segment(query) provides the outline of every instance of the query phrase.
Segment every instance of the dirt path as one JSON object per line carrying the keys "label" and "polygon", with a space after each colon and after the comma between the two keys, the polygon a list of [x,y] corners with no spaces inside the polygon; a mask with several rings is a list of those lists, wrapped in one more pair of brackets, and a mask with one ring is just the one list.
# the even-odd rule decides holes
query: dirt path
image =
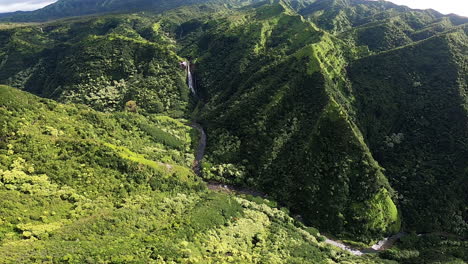
{"label": "dirt path", "polygon": [[407,235],[406,233],[402,232],[396,234],[389,237],[387,237],[379,241],[375,244],[368,248],[362,249],[357,249],[350,246],[341,242],[341,241],[331,239],[326,237],[325,243],[327,243],[333,245],[349,252],[354,255],[360,256],[366,254],[375,254],[379,252],[384,251],[391,248],[399,239]]}

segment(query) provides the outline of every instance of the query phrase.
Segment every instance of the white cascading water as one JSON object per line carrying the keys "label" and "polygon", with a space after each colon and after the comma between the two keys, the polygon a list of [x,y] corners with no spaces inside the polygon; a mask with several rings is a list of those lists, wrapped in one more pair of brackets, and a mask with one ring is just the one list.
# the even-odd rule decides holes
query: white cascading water
{"label": "white cascading water", "polygon": [[194,86],[194,82],[192,74],[190,67],[190,62],[188,61],[186,62],[187,66],[188,81],[188,85],[191,91],[195,96],[196,94]]}

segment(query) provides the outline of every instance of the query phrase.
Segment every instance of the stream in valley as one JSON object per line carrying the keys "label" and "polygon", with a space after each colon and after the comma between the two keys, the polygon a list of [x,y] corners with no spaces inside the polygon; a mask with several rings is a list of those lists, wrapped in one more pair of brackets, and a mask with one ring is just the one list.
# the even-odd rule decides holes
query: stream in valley
{"label": "stream in valley", "polygon": [[[340,248],[347,251],[352,254],[358,256],[366,254],[377,253],[384,250],[391,248],[399,239],[407,234],[402,232],[383,239],[378,242],[374,245],[368,248],[364,249],[356,249],[340,241],[331,239],[326,236],[324,242],[329,244]],[[216,191],[220,191],[225,192],[242,194],[249,195],[266,198],[266,194],[252,189],[216,182],[208,182],[207,184],[209,189]],[[206,134],[203,128],[200,124],[196,123],[191,123],[190,127],[191,126],[199,131],[200,136],[193,166],[194,171],[197,175],[201,176],[202,171],[201,164],[202,159],[203,159],[206,147]]]}
{"label": "stream in valley", "polygon": [[[367,249],[356,249],[337,240],[334,240],[326,237],[324,242],[342,249],[354,255],[361,255],[375,253],[391,248],[394,244],[397,241],[407,234],[402,232],[383,239]],[[190,126],[198,130],[200,136],[194,160],[193,169],[197,175],[202,176],[202,169],[201,162],[205,153],[207,136],[204,129],[199,123],[192,122]],[[249,195],[266,198],[266,194],[252,189],[216,182],[208,182],[207,184],[209,189],[219,191]],[[185,63],[188,76],[187,80],[189,88],[196,97],[195,85],[193,75],[190,68],[191,62],[187,61]]]}

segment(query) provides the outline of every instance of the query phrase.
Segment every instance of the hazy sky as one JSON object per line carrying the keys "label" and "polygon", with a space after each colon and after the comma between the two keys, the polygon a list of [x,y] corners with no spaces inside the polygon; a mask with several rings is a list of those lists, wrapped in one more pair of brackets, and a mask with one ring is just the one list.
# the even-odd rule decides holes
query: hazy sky
{"label": "hazy sky", "polygon": [[[431,8],[445,14],[451,13],[455,13],[461,15],[468,16],[468,0],[389,0],[397,4],[406,5],[412,8],[417,8],[422,9]],[[6,12],[10,12],[20,10],[34,10],[55,2],[55,0],[0,0],[0,13]]]}
{"label": "hazy sky", "polygon": [[436,10],[444,14],[453,13],[464,16],[468,16],[468,0],[389,0],[396,4],[405,5],[412,8],[422,9],[426,9],[431,8]]}
{"label": "hazy sky", "polygon": [[0,0],[0,13],[11,12],[20,10],[23,11],[28,11],[38,9],[50,4],[54,2],[56,2],[56,0]]}

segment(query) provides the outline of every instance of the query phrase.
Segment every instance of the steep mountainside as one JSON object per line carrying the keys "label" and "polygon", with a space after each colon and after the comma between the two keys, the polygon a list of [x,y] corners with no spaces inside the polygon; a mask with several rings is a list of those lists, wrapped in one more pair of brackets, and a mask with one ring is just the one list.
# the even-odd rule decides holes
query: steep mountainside
{"label": "steep mountainside", "polygon": [[460,30],[452,33],[443,34],[402,48],[361,59],[353,63],[349,69],[349,75],[353,83],[357,113],[357,122],[374,156],[384,168],[394,188],[398,190],[403,212],[411,229],[419,231],[438,230],[446,229],[462,233],[466,232],[466,222],[462,213],[467,201],[463,199],[468,191],[468,186],[462,183],[467,181],[468,147],[468,130],[467,71],[468,37]]}
{"label": "steep mountainside", "polygon": [[[336,234],[350,232],[364,239],[380,233],[395,232],[400,229],[400,217],[390,195],[393,191],[363,140],[361,133],[352,121],[346,109],[350,107],[346,93],[350,84],[343,74],[346,61],[342,49],[342,42],[326,32],[320,30],[299,16],[290,12],[287,6],[274,4],[264,6],[234,18],[230,17],[217,27],[208,30],[200,40],[196,53],[202,54],[197,61],[201,87],[205,90],[208,102],[201,111],[210,136],[208,147],[213,163],[237,164],[238,173],[225,171],[223,176],[235,182],[253,184],[287,204],[296,212],[302,215],[306,221]],[[217,172],[227,165],[215,165],[211,168],[207,163],[204,170]]]}
{"label": "steep mountainside", "polygon": [[175,53],[174,41],[168,38],[160,30],[160,26],[151,19],[132,15],[123,15],[85,20],[68,23],[56,23],[5,30],[0,33],[0,51],[2,55],[0,67],[0,80],[4,83],[50,98],[66,102],[85,103],[98,110],[105,111],[120,110],[124,102],[135,99],[149,113],[170,112],[179,117],[185,110],[188,99],[184,73],[178,66],[179,57]]}
{"label": "steep mountainside", "polygon": [[[405,229],[423,232],[446,230],[467,235],[466,185],[460,183],[467,181],[467,103],[466,98],[467,24],[455,23],[456,17],[446,17],[427,11],[411,11],[396,5],[358,1],[344,2],[341,10],[366,10],[360,21],[348,19],[347,28],[323,30],[294,13],[290,5],[284,3],[267,5],[224,18],[217,26],[201,21],[188,21],[180,26],[185,34],[180,41],[191,40],[182,51],[197,59],[200,88],[207,102],[199,112],[209,131],[209,157],[205,166],[205,176],[256,186],[289,205],[295,212],[304,216],[306,221],[334,233],[351,234],[365,240],[373,235],[398,230],[401,215]],[[394,40],[398,35],[379,27],[403,28],[398,23],[408,23],[412,20],[419,22],[400,34],[403,41]],[[327,15],[315,6],[308,9],[312,17]],[[317,1],[328,6],[326,13],[339,1]],[[335,25],[343,18],[329,18]],[[395,212],[395,201],[403,214]],[[440,23],[447,27],[435,30]]]}

